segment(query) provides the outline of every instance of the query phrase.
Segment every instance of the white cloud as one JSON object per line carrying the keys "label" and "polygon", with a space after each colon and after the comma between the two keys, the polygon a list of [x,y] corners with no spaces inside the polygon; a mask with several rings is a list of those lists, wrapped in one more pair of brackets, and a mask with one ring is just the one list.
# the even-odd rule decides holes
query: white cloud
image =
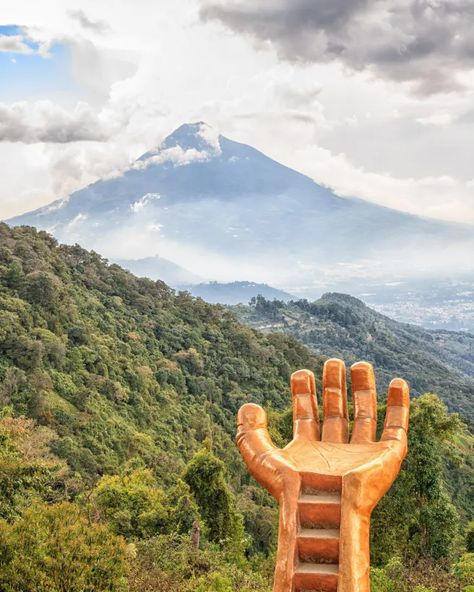
{"label": "white cloud", "polygon": [[158,223],[153,223],[149,225],[148,224],[147,228],[149,231],[154,232],[160,232],[163,227],[164,226]]}
{"label": "white cloud", "polygon": [[439,176],[415,178],[411,177],[399,178],[386,174],[375,173],[353,165],[344,153],[335,155],[328,151],[317,146],[313,146],[296,152],[289,164],[299,164],[301,169],[321,183],[334,189],[339,196],[359,197],[386,207],[403,210],[412,214],[458,222],[474,224],[474,180],[461,181],[449,176]]}
{"label": "white cloud", "polygon": [[139,213],[144,210],[145,207],[151,202],[160,199],[160,194],[156,193],[147,193],[138,200],[134,202],[134,203],[130,205],[131,210],[135,213]]}
{"label": "white cloud", "polygon": [[214,127],[204,123],[202,123],[199,128],[198,135],[211,147],[214,154],[217,155],[221,154],[221,148],[219,140],[219,131]]}
{"label": "white cloud", "polygon": [[185,166],[194,161],[205,161],[209,159],[211,155],[208,151],[198,150],[194,148],[188,149],[184,149],[180,146],[177,146],[161,150],[156,154],[152,155],[145,159],[135,161],[131,166],[132,169],[141,170],[147,168],[152,165],[158,165],[167,162],[171,163],[176,166]]}
{"label": "white cloud", "polygon": [[95,21],[89,18],[86,13],[82,10],[69,10],[68,13],[71,17],[73,19],[77,20],[83,28],[88,29],[96,33],[102,33],[107,30],[108,27],[106,22],[102,20]]}
{"label": "white cloud", "polygon": [[87,214],[82,213],[78,213],[68,224],[66,228],[71,229],[73,228],[88,218]]}
{"label": "white cloud", "polygon": [[416,118],[416,121],[424,125],[430,125],[443,127],[448,126],[453,123],[454,118],[452,114],[448,112],[443,112],[439,113],[433,113],[426,117],[422,117]]}

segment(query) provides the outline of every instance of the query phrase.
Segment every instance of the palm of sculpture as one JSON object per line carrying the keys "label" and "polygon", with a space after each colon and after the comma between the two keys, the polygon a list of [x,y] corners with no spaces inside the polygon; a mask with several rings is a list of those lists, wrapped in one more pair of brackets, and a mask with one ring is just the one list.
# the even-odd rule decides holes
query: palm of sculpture
{"label": "palm of sculpture", "polygon": [[371,364],[360,362],[352,366],[351,371],[354,411],[354,423],[350,444],[347,407],[345,367],[341,360],[331,359],[326,362],[323,373],[323,425],[321,438],[314,376],[308,369],[295,372],[290,379],[293,399],[294,439],[283,449],[275,448],[268,433],[266,413],[259,405],[245,404],[238,413],[237,443],[250,472],[280,503],[279,538],[273,592],[327,591],[332,592],[370,592],[370,567],[369,536],[371,512],[396,478],[407,449],[407,433],[409,405],[409,391],[406,382],[397,378],[390,382],[384,428],[381,440],[375,443],[377,405],[374,374]]}

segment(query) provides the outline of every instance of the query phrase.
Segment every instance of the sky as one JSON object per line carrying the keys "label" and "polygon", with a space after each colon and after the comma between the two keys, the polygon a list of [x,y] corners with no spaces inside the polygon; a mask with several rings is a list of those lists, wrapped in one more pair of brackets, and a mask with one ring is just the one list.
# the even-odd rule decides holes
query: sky
{"label": "sky", "polygon": [[205,121],[225,136],[257,147],[271,157],[306,174],[342,196],[354,196],[419,215],[474,224],[474,35],[474,3],[470,0],[194,0],[138,0],[112,3],[101,0],[3,0],[0,16],[0,157],[2,176],[0,187],[0,220],[19,214],[63,197],[97,179],[119,173],[184,122]]}

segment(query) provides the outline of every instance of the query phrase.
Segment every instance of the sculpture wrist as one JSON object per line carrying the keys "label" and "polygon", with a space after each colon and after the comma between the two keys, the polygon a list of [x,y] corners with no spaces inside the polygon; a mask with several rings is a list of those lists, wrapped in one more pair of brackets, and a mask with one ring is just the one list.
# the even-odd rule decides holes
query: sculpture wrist
{"label": "sculpture wrist", "polygon": [[339,581],[338,592],[369,592],[370,588],[370,510],[361,511],[355,508],[351,502],[343,502],[341,508],[340,542],[339,551]]}

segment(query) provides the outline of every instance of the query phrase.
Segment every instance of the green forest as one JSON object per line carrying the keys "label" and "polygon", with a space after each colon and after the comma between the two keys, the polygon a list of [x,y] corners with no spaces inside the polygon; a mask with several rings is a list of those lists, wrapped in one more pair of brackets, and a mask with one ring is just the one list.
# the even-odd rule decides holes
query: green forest
{"label": "green forest", "polygon": [[[306,366],[319,377],[327,355],[341,355],[351,364],[341,343],[319,351],[283,331],[263,333],[242,323],[234,311],[172,290],[162,282],[138,278],[81,247],[59,245],[49,234],[27,227],[11,228],[0,222],[0,592],[270,592],[277,532],[277,505],[249,475],[234,444],[235,418],[238,408],[249,400],[263,405],[269,413],[271,434],[276,444],[283,445],[292,437],[289,380],[292,371]],[[409,452],[396,483],[375,510],[372,520],[372,592],[474,592],[474,439],[468,428],[469,383],[461,376],[460,385],[453,385],[448,374],[426,390],[421,379],[414,390],[409,435]],[[414,334],[409,355],[385,342],[380,367],[391,374],[390,358],[402,376],[405,363],[412,376],[416,373],[409,360],[421,367],[427,355]],[[351,318],[361,313],[347,300],[339,309],[331,303],[330,312],[350,332]],[[447,358],[436,361],[433,349],[429,359],[441,373]],[[380,393],[380,418],[384,417],[384,396]]]}

